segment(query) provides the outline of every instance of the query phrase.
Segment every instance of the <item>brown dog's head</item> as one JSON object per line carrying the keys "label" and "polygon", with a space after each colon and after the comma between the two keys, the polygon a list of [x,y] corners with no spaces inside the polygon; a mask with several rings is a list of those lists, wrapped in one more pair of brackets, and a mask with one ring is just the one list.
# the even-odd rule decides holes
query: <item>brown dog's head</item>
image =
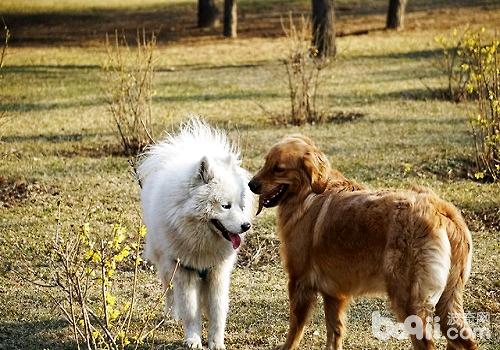
{"label": "brown dog's head", "polygon": [[301,135],[294,135],[285,138],[280,142],[274,145],[267,154],[265,164],[249,183],[250,189],[256,194],[260,194],[258,215],[263,207],[273,207],[283,202],[286,198],[304,191],[312,191],[316,193],[321,193],[326,189],[328,176],[328,171],[330,167],[328,161],[323,153],[319,151],[309,138]]}

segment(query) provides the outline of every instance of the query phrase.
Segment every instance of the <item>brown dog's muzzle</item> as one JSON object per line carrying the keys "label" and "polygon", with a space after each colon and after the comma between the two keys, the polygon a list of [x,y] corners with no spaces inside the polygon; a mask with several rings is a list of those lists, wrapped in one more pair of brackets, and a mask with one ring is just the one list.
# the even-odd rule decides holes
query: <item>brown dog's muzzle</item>
{"label": "brown dog's muzzle", "polygon": [[256,179],[256,175],[248,184],[248,185],[252,192],[259,195],[258,208],[256,215],[257,217],[264,207],[269,208],[273,207],[279,204],[284,196],[288,189],[288,184],[281,184],[277,185],[272,189],[268,191],[264,192],[262,183]]}
{"label": "brown dog's muzzle", "polygon": [[261,194],[262,186],[254,177],[248,184],[249,187],[252,192],[256,194]]}

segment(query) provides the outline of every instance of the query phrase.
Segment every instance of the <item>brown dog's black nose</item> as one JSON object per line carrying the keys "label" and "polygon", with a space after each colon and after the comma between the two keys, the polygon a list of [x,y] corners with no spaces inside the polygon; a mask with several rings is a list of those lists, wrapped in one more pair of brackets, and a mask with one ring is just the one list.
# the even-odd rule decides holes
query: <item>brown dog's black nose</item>
{"label": "brown dog's black nose", "polygon": [[248,222],[246,222],[241,225],[242,232],[246,232],[247,231],[251,228],[251,224]]}
{"label": "brown dog's black nose", "polygon": [[254,180],[251,180],[248,184],[249,187],[252,192],[256,194],[260,194],[261,188],[261,184]]}

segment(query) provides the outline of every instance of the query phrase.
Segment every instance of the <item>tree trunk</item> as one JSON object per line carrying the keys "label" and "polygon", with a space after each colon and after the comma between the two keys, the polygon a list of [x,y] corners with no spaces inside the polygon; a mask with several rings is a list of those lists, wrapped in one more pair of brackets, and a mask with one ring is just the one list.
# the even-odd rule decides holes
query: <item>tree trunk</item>
{"label": "tree trunk", "polygon": [[312,0],[313,45],[317,48],[319,56],[335,56],[336,52],[335,33],[336,35],[335,24],[334,0]]}
{"label": "tree trunk", "polygon": [[211,27],[215,27],[218,22],[218,18],[219,12],[215,4],[215,0],[198,0],[198,27],[202,28]]}
{"label": "tree trunk", "polygon": [[224,0],[224,24],[223,33],[225,37],[236,38],[237,36],[237,0]]}
{"label": "tree trunk", "polygon": [[400,30],[404,28],[404,19],[405,11],[407,0],[389,0],[389,7],[387,15],[386,28]]}

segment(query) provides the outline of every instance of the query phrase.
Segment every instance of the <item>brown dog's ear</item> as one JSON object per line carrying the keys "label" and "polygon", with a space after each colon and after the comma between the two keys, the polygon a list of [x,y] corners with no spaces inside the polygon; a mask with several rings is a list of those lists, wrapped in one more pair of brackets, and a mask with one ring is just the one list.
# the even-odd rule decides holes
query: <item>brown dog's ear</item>
{"label": "brown dog's ear", "polygon": [[325,190],[327,185],[329,164],[324,154],[318,151],[309,151],[304,155],[303,160],[304,166],[308,175],[309,175],[311,187],[313,191],[318,194],[323,193]]}

